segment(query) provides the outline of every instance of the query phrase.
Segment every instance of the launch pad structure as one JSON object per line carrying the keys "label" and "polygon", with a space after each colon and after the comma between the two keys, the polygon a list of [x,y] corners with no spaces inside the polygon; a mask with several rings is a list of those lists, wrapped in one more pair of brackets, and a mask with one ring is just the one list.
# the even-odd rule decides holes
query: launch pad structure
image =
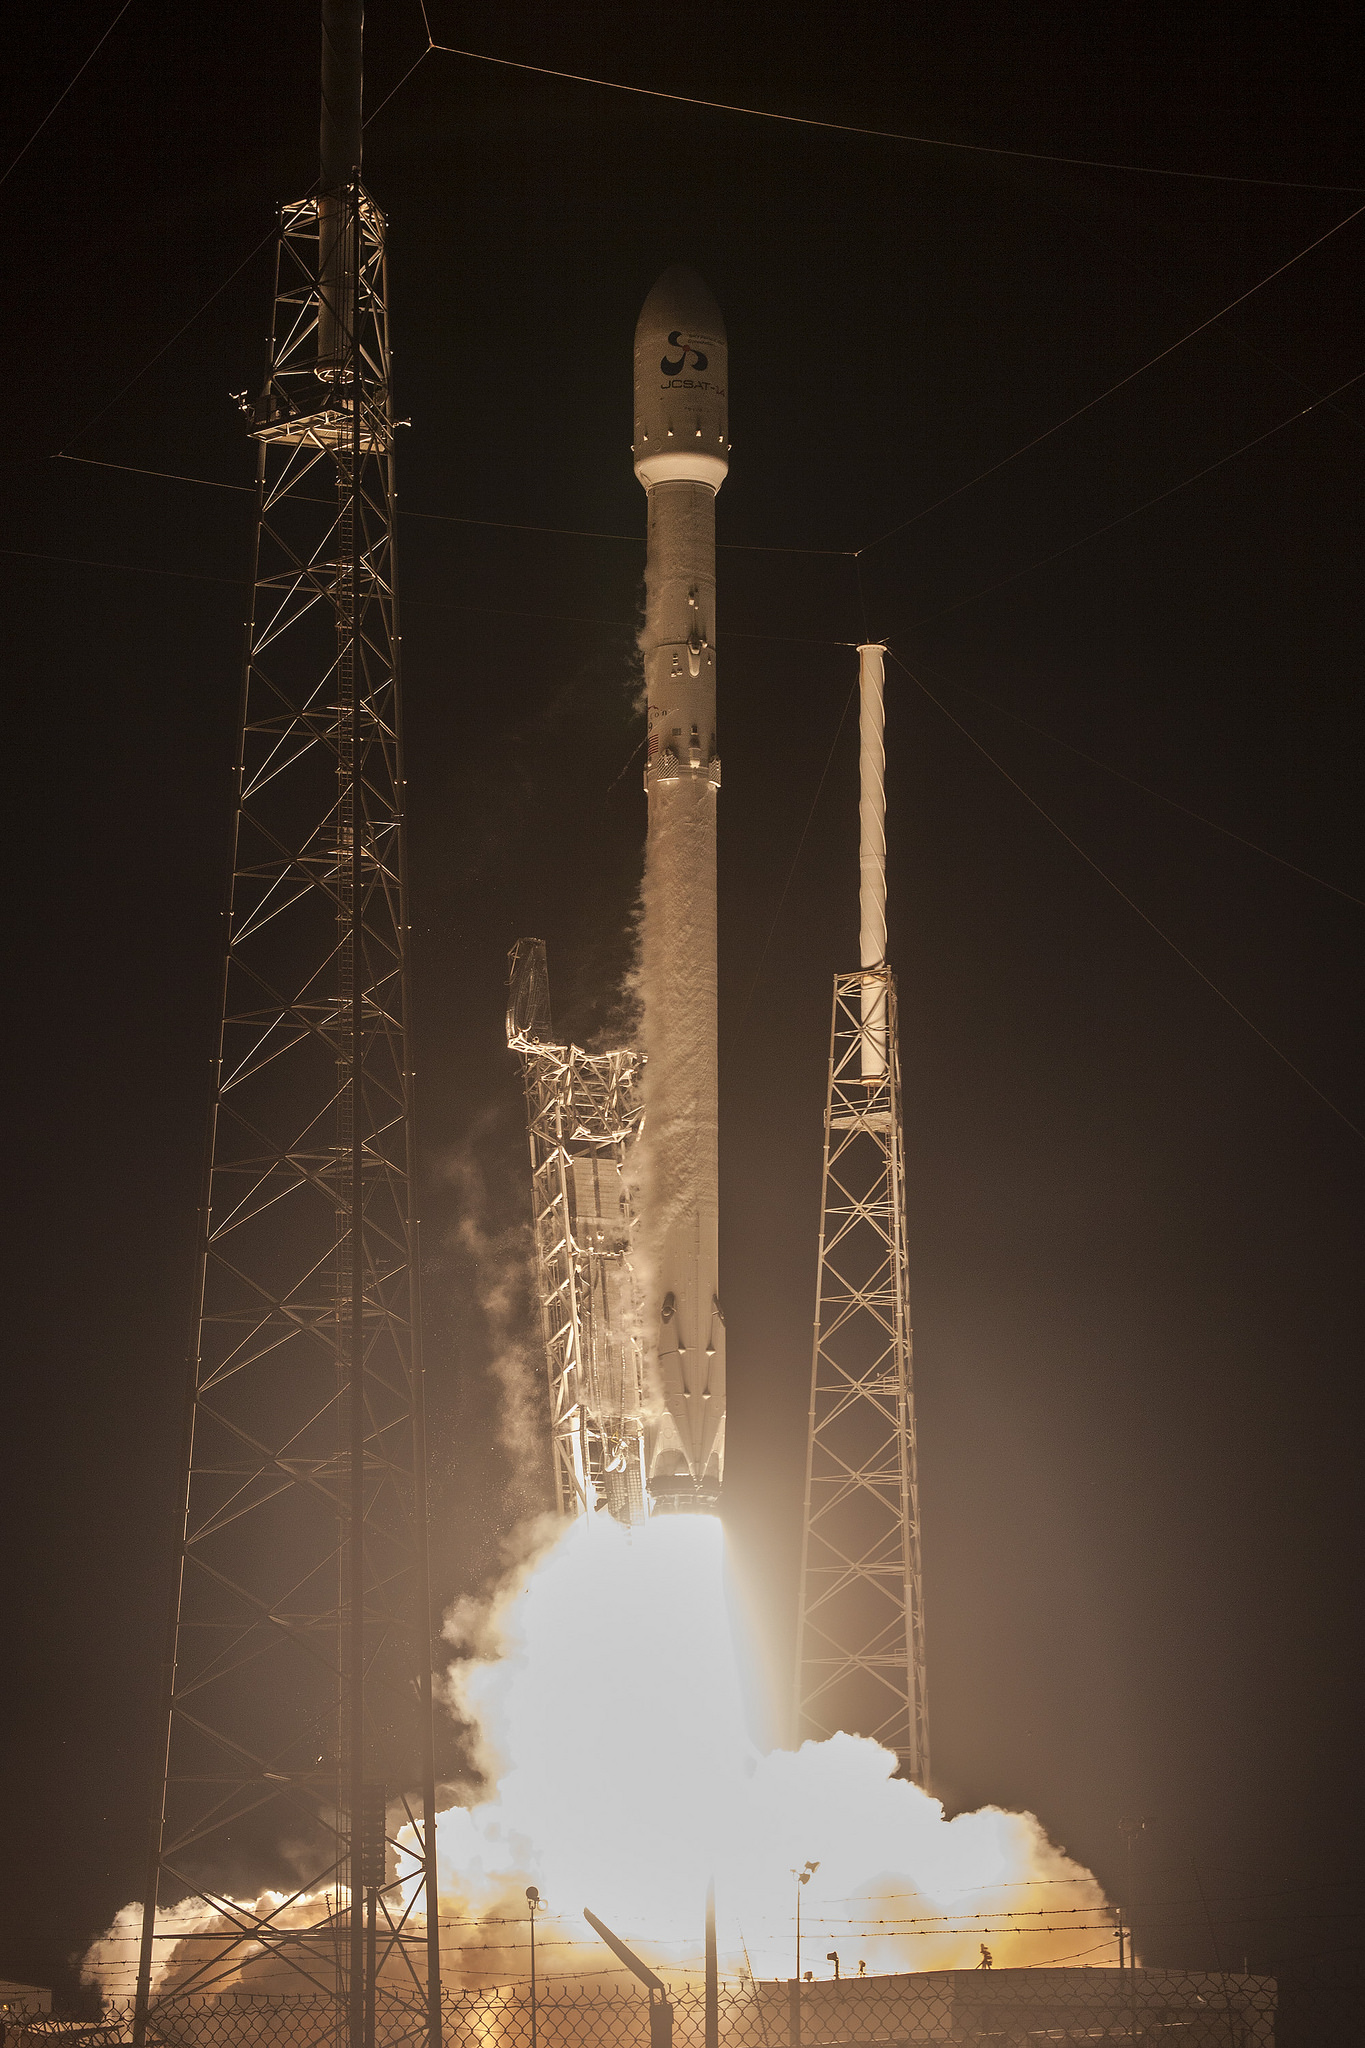
{"label": "launch pad structure", "polygon": [[823,1171],[793,1706],[793,1740],[822,1739],[840,1730],[872,1737],[896,1752],[903,1775],[928,1789],[930,1762],[896,979],[886,960],[884,649],[877,643],[860,646],[860,970],[834,978],[824,1129]]}
{"label": "launch pad structure", "polygon": [[633,1258],[635,1219],[628,1164],[645,1113],[639,1088],[643,1055],[630,1047],[593,1054],[553,1040],[545,943],[531,937],[518,942],[510,956],[507,1038],[523,1065],[531,1164],[534,1257],[541,1328],[547,1366],[552,1460],[557,1507],[566,1519],[589,1517],[601,1506],[624,1525],[646,1518],[647,1480],[640,1298]]}
{"label": "launch pad structure", "polygon": [[[246,649],[221,1014],[205,1167],[175,1565],[163,1669],[163,1766],[149,1848],[132,2041],[174,2038],[187,2002],[231,1988],[324,1996],[348,2048],[410,2040],[438,2048],[441,2031],[423,1391],[413,1179],[413,1079],[408,1047],[408,947],[391,388],[384,216],[361,182],[361,4],[324,0],[320,191],[281,209],[269,364],[261,397],[245,409],[257,456],[256,547]],[[158,1913],[189,1903],[170,1927]]]}

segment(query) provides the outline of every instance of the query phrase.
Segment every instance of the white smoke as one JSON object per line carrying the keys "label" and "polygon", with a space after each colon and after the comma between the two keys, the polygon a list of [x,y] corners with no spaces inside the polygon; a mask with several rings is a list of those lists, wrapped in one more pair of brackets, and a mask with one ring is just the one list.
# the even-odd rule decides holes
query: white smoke
{"label": "white smoke", "polygon": [[[224,1899],[222,1910],[195,1896],[157,1909],[152,1957],[150,1994],[156,1999],[192,1982],[194,1990],[220,1995],[237,1991],[297,1993],[304,1985],[292,1968],[269,1957],[260,1943],[236,1949],[230,1964],[217,1964],[218,1943],[205,1937],[222,1936],[222,1954],[232,1949],[238,1929],[247,1916],[268,1920],[277,1929],[313,1928],[335,1916],[337,1896],[267,1890],[250,1899]],[[107,1999],[129,2001],[135,1993],[143,1913],[142,1903],[132,1901],[120,1910],[109,1927],[92,1943],[81,1963],[81,1982],[95,1985]],[[338,1927],[338,1955],[346,1933]]]}
{"label": "white smoke", "polygon": [[[465,1299],[476,1306],[485,1330],[489,1374],[497,1387],[497,1441],[506,1454],[508,1467],[507,1501],[513,1516],[533,1524],[551,1505],[550,1471],[544,1424],[544,1366],[540,1346],[529,1337],[534,1323],[534,1285],[530,1221],[496,1225],[490,1220],[492,1209],[480,1150],[497,1124],[497,1110],[489,1109],[476,1118],[462,1140],[439,1160],[436,1173],[455,1194],[455,1217],[445,1246],[459,1271]],[[518,1535],[511,1542],[512,1557],[534,1554],[539,1546],[533,1541],[529,1551]]]}
{"label": "white smoke", "polygon": [[511,1577],[486,1624],[486,1656],[465,1666],[458,1710],[480,1729],[484,1761],[497,1775],[490,1797],[440,1816],[437,1847],[448,1975],[456,1982],[506,1981],[526,1974],[525,1886],[535,1884],[547,1902],[542,1968],[554,1975],[605,1978],[614,1966],[581,1919],[587,1905],[658,1966],[677,1972],[700,1967],[704,1889],[715,1877],[723,1968],[779,1978],[794,1971],[794,1869],[819,1864],[801,1899],[811,1961],[838,1947],[874,1972],[975,1967],[984,1938],[998,1966],[1056,1963],[1099,1948],[1111,1960],[1099,1883],[1051,1842],[1035,1817],[992,1808],[947,1819],[939,1802],[895,1776],[896,1758],[873,1742],[845,1735],[762,1756],[748,1737],[722,1582],[721,1526],[707,1517],[668,1517],[630,1532],[602,1517],[569,1527],[539,1563]]}
{"label": "white smoke", "polygon": [[[601,1514],[590,1523],[522,1525],[522,1541],[540,1540],[484,1608],[463,1603],[447,1627],[466,1654],[451,1679],[448,1705],[474,1733],[484,1791],[438,1817],[438,1851],[444,1973],[450,1985],[513,1984],[527,1975],[526,1885],[536,1884],[546,1902],[539,1967],[549,1977],[611,1983],[619,1970],[582,1921],[587,1905],[671,1977],[700,1968],[705,1885],[715,1878],[722,1970],[788,1977],[794,1971],[794,1870],[818,1865],[801,1898],[806,1962],[821,1965],[831,1949],[874,1973],[975,1967],[984,1941],[998,1966],[1117,1960],[1098,1882],[1051,1841],[1035,1817],[991,1808],[947,1818],[939,1801],[894,1776],[895,1758],[873,1742],[847,1735],[763,1755],[748,1734],[724,1588],[722,1528],[708,1516],[663,1517],[630,1531]],[[195,1900],[159,1913],[157,1956],[158,1986],[180,1983],[210,1946],[185,1937],[227,1929],[227,1920]],[[131,1994],[141,1908],[130,1904],[90,1952],[85,1973],[112,1995]],[[234,1972],[227,1988],[281,1989],[280,1965],[264,1960]],[[338,1902],[307,1896],[289,1905],[281,1924],[317,1925]],[[274,1892],[251,1904],[259,1912],[284,1905]]]}

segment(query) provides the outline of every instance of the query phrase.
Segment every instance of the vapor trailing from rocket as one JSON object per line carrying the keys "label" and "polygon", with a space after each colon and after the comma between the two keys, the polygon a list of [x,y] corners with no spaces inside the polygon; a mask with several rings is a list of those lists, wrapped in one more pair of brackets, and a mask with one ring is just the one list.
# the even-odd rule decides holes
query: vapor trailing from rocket
{"label": "vapor trailing from rocket", "polygon": [[709,1510],[719,1499],[724,1458],[725,1328],[719,1298],[716,807],[721,774],[716,735],[715,498],[728,470],[727,349],[723,316],[698,274],[677,264],[662,274],[642,307],[634,341],[634,467],[648,498],[645,622],[641,636],[648,723],[645,780],[648,808],[640,967],[645,1054],[641,1194],[645,1340],[661,1403],[647,1448],[648,1484],[654,1512]]}

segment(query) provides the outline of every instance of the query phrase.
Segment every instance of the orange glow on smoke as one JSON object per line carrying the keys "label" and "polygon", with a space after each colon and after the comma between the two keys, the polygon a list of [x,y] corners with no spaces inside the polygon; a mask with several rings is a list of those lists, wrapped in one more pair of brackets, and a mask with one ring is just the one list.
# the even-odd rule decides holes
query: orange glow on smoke
{"label": "orange glow on smoke", "polygon": [[438,1832],[440,1888],[451,1982],[506,1982],[525,1973],[525,1885],[536,1883],[546,1901],[543,1967],[553,1975],[611,1976],[611,1961],[581,1920],[587,1905],[657,1965],[677,1973],[701,1968],[704,1888],[714,1872],[722,1969],[785,1978],[795,1970],[793,1870],[812,1859],[820,1865],[802,1895],[803,1965],[825,1976],[832,1947],[852,1972],[861,1957],[871,1972],[975,1967],[985,1937],[999,1966],[1113,1958],[1113,1941],[1095,1929],[1105,1904],[1099,1884],[1051,1843],[1034,1817],[989,1809],[946,1820],[940,1802],[893,1776],[896,1758],[873,1742],[844,1735],[761,1756],[748,1735],[724,1589],[722,1528],[710,1517],[664,1517],[630,1533],[604,1517],[568,1528],[540,1560],[513,1578],[493,1611],[480,1659],[458,1671],[453,1704],[479,1728],[491,1793],[481,1804],[441,1814]]}
{"label": "orange glow on smoke", "polygon": [[[584,1924],[587,1905],[673,1980],[701,1971],[705,1885],[715,1875],[721,1972],[788,1978],[795,1971],[793,1871],[811,1860],[819,1866],[802,1894],[802,1968],[829,1977],[834,1949],[846,1974],[976,1967],[985,1940],[998,1967],[1118,1960],[1100,1884],[1050,1842],[1035,1817],[991,1808],[946,1819],[938,1801],[892,1775],[896,1759],[873,1742],[845,1735],[764,1756],[749,1738],[724,1588],[722,1527],[710,1517],[670,1516],[629,1532],[604,1516],[560,1530],[542,1553],[513,1574],[490,1608],[458,1608],[447,1631],[469,1653],[450,1684],[450,1706],[474,1729],[487,1796],[438,1817],[443,1969],[449,1986],[512,1985],[528,1976],[525,1886],[536,1884],[546,1904],[536,1927],[540,1975],[619,1985],[626,1974]],[[140,1907],[128,1906],[89,1954],[85,1971],[115,1997],[131,1995]],[[196,1901],[160,1914],[159,1931],[186,1934],[224,1924]],[[158,1980],[168,1986],[193,1947],[158,1943]],[[296,1926],[324,1919],[328,1901],[299,1899],[287,1917]],[[251,1964],[231,1988],[268,1988]],[[268,1987],[285,1988],[276,1962]]]}

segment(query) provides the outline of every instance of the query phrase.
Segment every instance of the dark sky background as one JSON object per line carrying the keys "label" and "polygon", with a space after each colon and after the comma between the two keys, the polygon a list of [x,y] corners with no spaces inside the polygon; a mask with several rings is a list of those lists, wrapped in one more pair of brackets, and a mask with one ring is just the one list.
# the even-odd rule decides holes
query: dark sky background
{"label": "dark sky background", "polygon": [[[530,1338],[488,1299],[525,1243],[525,1142],[516,1065],[501,1040],[507,948],[527,932],[548,940],[558,1023],[581,1038],[610,1029],[640,876],[640,735],[632,704],[645,503],[630,468],[630,340],[640,302],[669,261],[695,263],[725,311],[736,447],[720,510],[723,1275],[732,1368],[728,1507],[738,1568],[784,1695],[793,1623],[830,974],[856,964],[856,756],[848,642],[881,633],[940,707],[889,670],[891,954],[901,980],[933,1740],[941,1794],[1030,1809],[1118,1894],[1126,1884],[1118,1819],[1157,1825],[1139,1851],[1140,1923],[1153,1962],[1311,1966],[1359,1950],[1361,384],[1176,490],[1361,372],[1365,217],[1071,426],[963,490],[1365,204],[1351,14],[1275,8],[432,4],[436,37],[542,65],[960,143],[1216,174],[1171,178],[785,127],[428,54],[367,138],[367,178],[391,223],[433,1456],[440,1597],[480,1583],[495,1566],[519,1496],[498,1449],[492,1359]],[[9,678],[9,1296],[2,1975],[68,1984],[68,1961],[141,1886],[195,1210],[217,974],[253,456],[227,393],[260,382],[276,203],[316,176],[316,8],[136,1],[4,187],[11,370],[3,552]],[[45,9],[0,87],[7,159],[115,11],[106,2]],[[425,41],[417,0],[371,0],[366,105],[378,106]],[[1066,833],[1235,1006],[1243,1022],[1061,835]]]}

